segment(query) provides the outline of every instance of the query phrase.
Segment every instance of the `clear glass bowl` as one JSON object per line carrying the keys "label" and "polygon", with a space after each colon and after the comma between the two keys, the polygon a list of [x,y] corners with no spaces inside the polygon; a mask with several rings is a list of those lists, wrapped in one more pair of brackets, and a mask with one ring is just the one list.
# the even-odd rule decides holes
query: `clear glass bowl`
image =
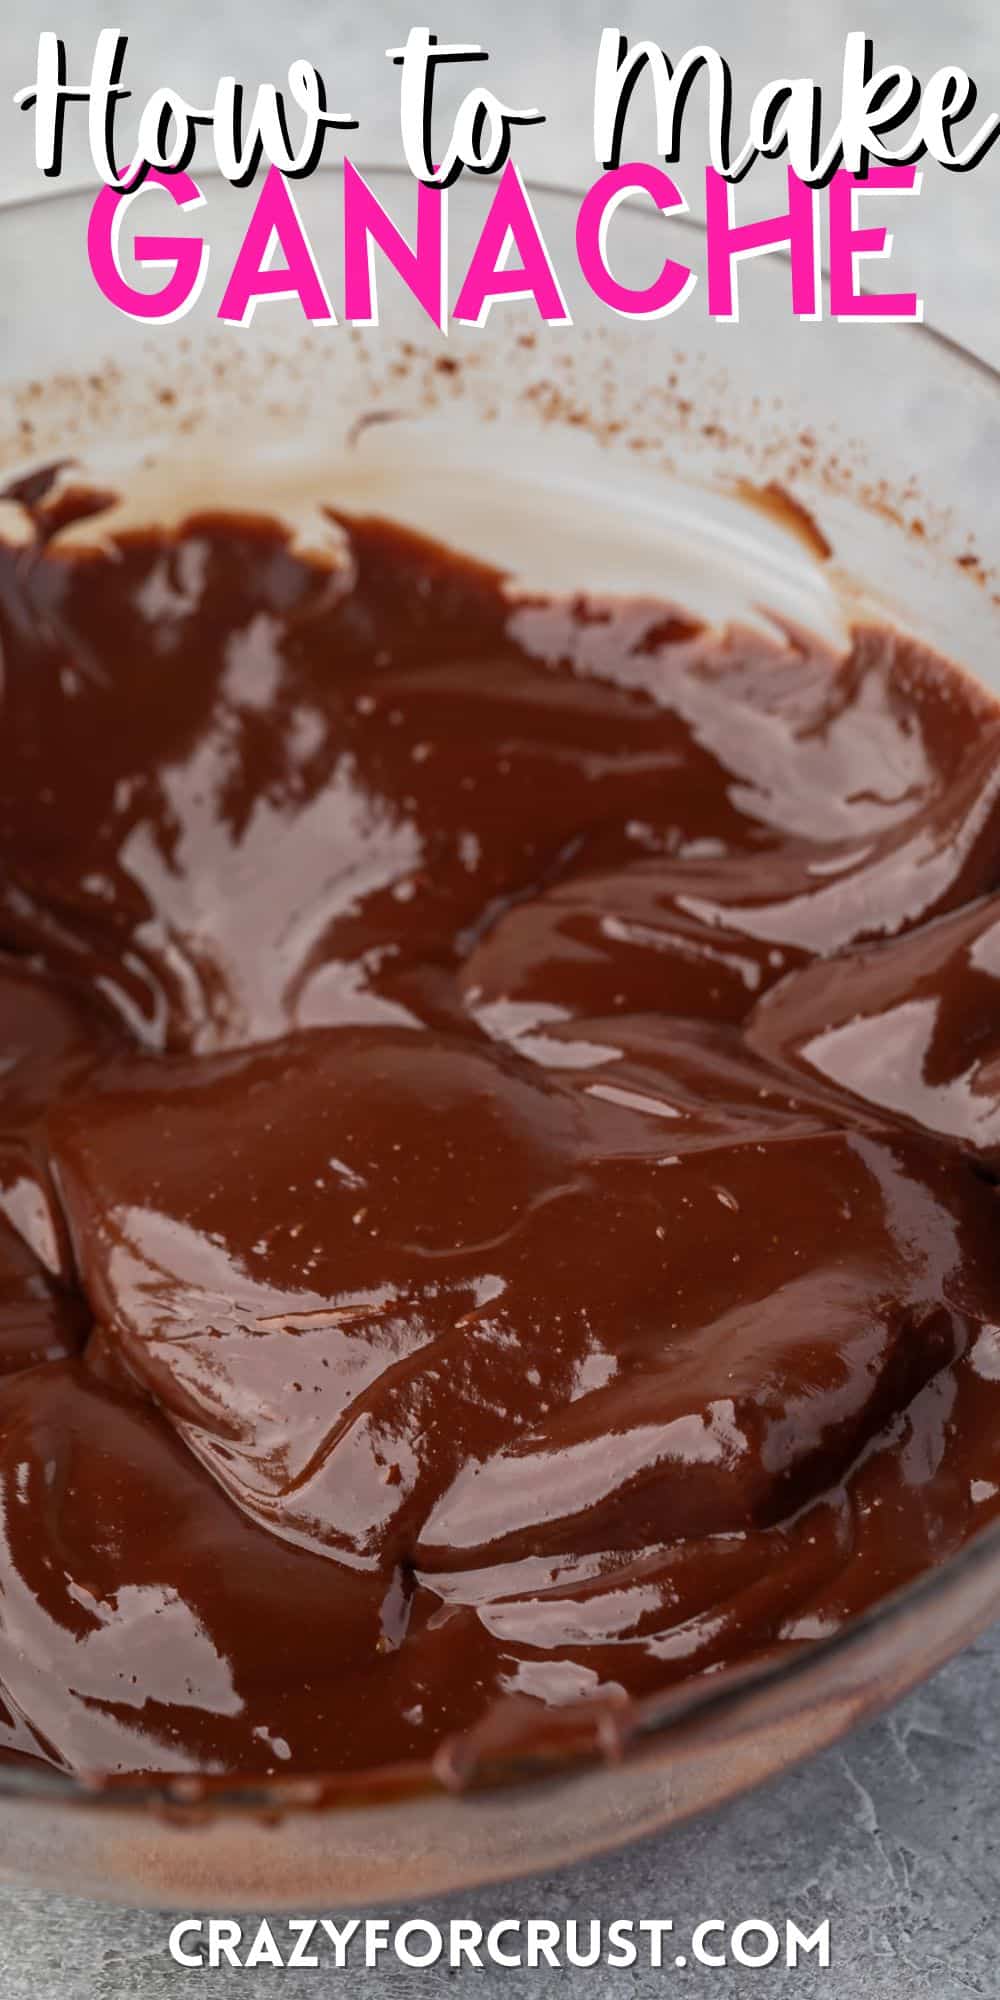
{"label": "clear glass bowl", "polygon": [[[205,233],[212,252],[203,300],[183,323],[153,332],[117,314],[100,296],[86,265],[87,194],[60,195],[0,210],[0,480],[29,465],[71,458],[126,487],[135,513],[227,503],[290,514],[308,539],[323,497],[407,519],[549,585],[654,589],[723,616],[771,614],[834,633],[869,612],[907,626],[1000,693],[1000,600],[994,568],[1000,447],[1000,377],[973,357],[918,326],[798,324],[791,317],[788,265],[758,258],[741,273],[741,325],[710,323],[701,284],[677,316],[641,327],[612,317],[582,287],[574,255],[576,196],[539,188],[532,196],[575,323],[549,330],[525,306],[498,306],[484,330],[454,329],[445,344],[390,274],[380,275],[381,327],[304,329],[295,304],[262,304],[249,330],[220,327],[213,318],[252,200],[205,174],[206,206],[179,219],[162,191],[144,193],[130,220],[141,229]],[[829,1742],[928,1674],[1000,1613],[1000,1526],[945,1565],[792,1661],[698,1682],[642,1704],[625,1751],[613,1762],[570,1742],[560,1762],[522,1764],[468,1794],[444,1790],[425,1768],[387,1770],[377,1781],[235,1783],[205,1800],[181,1780],[100,1792],[52,1772],[0,1771],[0,1874],[32,1886],[144,1906],[325,1908],[431,1894],[556,1865],[629,1840],[722,1801]],[[625,284],[646,284],[667,255],[702,271],[705,241],[698,226],[635,205],[618,212],[611,246],[615,273]],[[341,177],[327,172],[296,190],[312,242],[339,310]],[[478,180],[453,192],[450,235],[453,299],[492,190]],[[372,173],[374,191],[409,230],[416,190],[403,172]]]}

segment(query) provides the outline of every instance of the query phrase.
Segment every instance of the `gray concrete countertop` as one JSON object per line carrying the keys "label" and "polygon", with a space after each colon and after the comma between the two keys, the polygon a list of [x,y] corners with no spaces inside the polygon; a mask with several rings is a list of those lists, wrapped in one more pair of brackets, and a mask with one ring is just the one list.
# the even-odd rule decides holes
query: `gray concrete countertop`
{"label": "gray concrete countertop", "polygon": [[[1000,1995],[1000,1877],[995,1833],[1000,1808],[1000,1628],[886,1717],[810,1764],[706,1821],[564,1873],[423,1908],[422,1916],[471,1915],[487,1925],[502,1915],[672,1917],[679,1936],[704,1917],[831,1920],[832,1970],[702,1970],[485,1971],[450,1975],[485,1996],[557,1993],[575,1976],[595,2000],[658,1991],[705,1992],[720,2000],[766,1993],[835,1994],[846,2000],[943,2000]],[[352,152],[360,162],[399,157],[392,73],[382,51],[427,18],[443,39],[480,40],[493,51],[494,87],[513,102],[538,102],[548,123],[524,134],[517,155],[527,174],[584,185],[593,176],[588,103],[598,32],[605,23],[662,40],[676,53],[696,42],[714,42],[734,63],[742,104],[765,77],[809,73],[832,83],[846,30],[860,26],[876,37],[880,58],[905,60],[922,76],[942,62],[960,62],[978,78],[984,110],[1000,104],[1000,19],[982,0],[828,2],[822,9],[773,0],[522,0],[441,0],[431,11],[408,0],[228,0],[209,8],[201,1],[20,0],[0,24],[0,199],[38,191],[29,124],[10,107],[10,93],[33,74],[36,33],[50,27],[67,37],[73,69],[86,66],[97,28],[112,24],[130,33],[129,78],[138,94],[168,80],[196,99],[227,69],[247,80],[280,79],[291,58],[309,54],[325,73],[333,102],[350,104],[362,121]],[[157,2000],[197,1991],[199,1974],[177,1968],[167,1954],[170,1919],[0,1890],[0,2000]],[[921,200],[894,220],[897,281],[924,294],[927,318],[1000,364],[995,199],[1000,150],[975,174],[958,180],[929,167]],[[211,1994],[319,1998],[339,1977],[330,1968],[317,1972],[222,1970],[201,1975]],[[353,1969],[340,1977],[355,2000],[389,1988],[402,1995],[444,1992],[448,1973],[415,1971],[387,1961],[376,1974]],[[699,157],[695,142],[680,174],[696,213]],[[67,174],[85,175],[86,159],[75,140],[68,149]]]}
{"label": "gray concrete countertop", "polygon": [[[166,1945],[173,1918],[0,1890],[0,1995],[11,2000],[170,2000],[206,1990],[216,1999],[319,2000],[341,1984],[354,2000],[473,1991],[488,2000],[564,1994],[572,1977],[592,2000],[661,1993],[733,2000],[776,1994],[847,2000],[991,2000],[1000,1992],[1000,1703],[1000,1627],[883,1718],[825,1754],[705,1820],[561,1873],[422,1905],[405,1912],[440,1923],[449,1917],[474,1917],[486,1928],[503,1916],[593,1919],[671,1917],[674,1927],[664,1971],[548,1970],[417,1971],[386,1959],[377,1971],[260,1969],[187,1971],[171,1962]],[[674,1969],[673,1958],[699,1922],[715,1916],[731,1924],[753,1915],[778,1924],[790,1917],[810,1933],[824,1917],[831,1925],[831,1968]],[[261,1912],[241,1918],[249,1938]],[[372,1913],[392,1919],[403,1913],[386,1906]]]}

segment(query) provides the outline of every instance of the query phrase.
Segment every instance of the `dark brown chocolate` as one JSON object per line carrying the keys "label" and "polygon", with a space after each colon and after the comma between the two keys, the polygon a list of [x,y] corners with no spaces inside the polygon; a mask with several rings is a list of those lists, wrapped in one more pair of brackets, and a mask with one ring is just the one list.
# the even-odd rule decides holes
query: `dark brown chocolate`
{"label": "dark brown chocolate", "polygon": [[0,556],[0,1748],[83,1773],[355,1773],[434,1756],[462,1769],[462,1741],[545,1747],[574,1702],[616,1715],[678,1681],[807,1646],[955,1549],[1000,1509],[1000,1306],[993,1169],[1000,1159],[1000,712],[969,680],[890,632],[860,632],[843,662],[802,637],[704,631],[662,603],[515,602],[497,577],[379,522],[344,523],[345,560],[326,567],[297,555],[276,527],[221,517],[69,551],[44,517],[45,480],[24,494],[38,537]]}

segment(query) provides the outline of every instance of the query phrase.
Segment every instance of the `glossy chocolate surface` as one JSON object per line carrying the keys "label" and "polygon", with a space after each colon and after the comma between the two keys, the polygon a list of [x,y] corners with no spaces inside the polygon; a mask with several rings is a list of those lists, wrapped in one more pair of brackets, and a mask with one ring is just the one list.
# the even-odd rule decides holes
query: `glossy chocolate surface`
{"label": "glossy chocolate surface", "polygon": [[463,1771],[470,1743],[542,1746],[578,1702],[599,1720],[678,1682],[809,1645],[955,1549],[1000,1509],[1000,1273],[994,1169],[1000,1154],[1000,714],[974,684],[890,633],[860,632],[843,661],[797,634],[703,630],[663,603],[517,600],[497,577],[378,522],[345,522],[338,561],[300,558],[276,526],[224,517],[113,539],[70,552],[44,476],[17,491],[31,532],[0,557],[0,1747],[82,1773],[362,1773],[415,1758]]}

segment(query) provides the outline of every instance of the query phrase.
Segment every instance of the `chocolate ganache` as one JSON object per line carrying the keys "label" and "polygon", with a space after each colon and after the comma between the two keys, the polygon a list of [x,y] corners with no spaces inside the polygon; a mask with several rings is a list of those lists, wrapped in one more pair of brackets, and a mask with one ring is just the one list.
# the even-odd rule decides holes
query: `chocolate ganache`
{"label": "chocolate ganache", "polygon": [[1000,711],[974,683],[890,630],[859,630],[843,659],[795,631],[706,628],[663,602],[516,598],[498,575],[379,520],[339,520],[336,559],[308,557],[278,525],[230,516],[192,517],[178,531],[103,531],[100,496],[76,497],[94,536],[73,548],[55,471],[7,491],[22,528],[0,552],[0,1748],[87,1775],[357,1773],[416,1760],[459,1771],[463,1743],[544,1745],[568,1713],[618,1713],[682,1680],[801,1650],[955,1549],[1000,1508]]}

